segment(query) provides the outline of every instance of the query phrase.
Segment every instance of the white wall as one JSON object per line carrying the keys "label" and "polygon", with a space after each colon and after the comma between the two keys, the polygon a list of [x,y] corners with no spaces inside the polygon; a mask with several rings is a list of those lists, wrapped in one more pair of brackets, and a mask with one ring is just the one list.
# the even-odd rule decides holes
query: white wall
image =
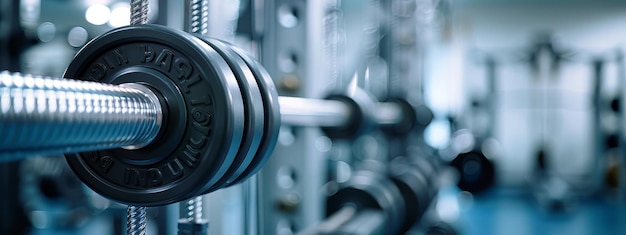
{"label": "white wall", "polygon": [[[581,62],[565,64],[557,75],[544,74],[543,78],[531,72],[527,65],[513,63],[514,51],[528,46],[536,31],[552,31],[560,44],[568,48],[579,49],[584,55],[576,58],[587,57],[592,54],[606,55],[626,41],[626,3],[599,3],[592,1],[573,3],[565,1],[545,3],[527,3],[523,2],[471,4],[468,0],[454,7],[454,25],[453,36],[434,46],[430,54],[428,101],[440,115],[450,109],[455,112],[463,109],[472,95],[484,91],[484,69],[473,59],[476,52],[495,52],[500,56],[509,55],[509,63],[501,66],[498,72],[500,98],[496,124],[496,136],[502,145],[502,153],[497,160],[500,175],[499,182],[506,184],[519,184],[525,182],[530,174],[537,145],[542,136],[546,136],[552,146],[552,154],[559,171],[565,174],[586,172],[589,168],[593,152],[591,125],[591,67],[589,63]],[[608,97],[616,87],[614,66],[610,66],[606,72],[608,80],[605,91]],[[554,79],[544,79],[550,76]]]}

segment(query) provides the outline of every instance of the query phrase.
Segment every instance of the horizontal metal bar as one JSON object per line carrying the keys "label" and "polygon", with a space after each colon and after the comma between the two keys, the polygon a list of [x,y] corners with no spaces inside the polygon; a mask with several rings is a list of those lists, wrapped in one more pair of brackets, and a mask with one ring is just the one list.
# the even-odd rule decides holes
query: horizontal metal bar
{"label": "horizontal metal bar", "polygon": [[281,120],[283,124],[298,126],[319,126],[326,127],[346,125],[350,117],[350,107],[346,104],[340,101],[292,97],[279,96],[278,99],[280,108]]}
{"label": "horizontal metal bar", "polygon": [[[116,148],[138,149],[148,144],[157,136],[162,124],[163,115],[161,105],[155,93],[145,86],[134,83],[115,85],[64,79],[47,78],[6,72],[0,72],[0,138],[0,161],[8,161],[35,155],[51,155]],[[326,127],[340,127],[348,124],[352,116],[350,104],[341,101],[290,97],[278,97],[282,124],[301,126]],[[377,103],[370,114],[379,125],[395,124],[401,120],[402,111],[398,105],[391,103]]]}
{"label": "horizontal metal bar", "polygon": [[[295,126],[328,127],[339,127],[347,125],[352,115],[350,106],[344,102],[336,100],[328,100],[305,98],[280,96],[278,99],[280,107],[280,112],[283,124]],[[386,103],[383,102],[375,104],[367,115],[371,115],[377,125],[392,125],[398,123],[402,118],[403,113],[401,107],[395,103]]]}
{"label": "horizontal metal bar", "polygon": [[315,225],[298,233],[298,235],[311,235],[328,234],[332,234],[337,231],[340,227],[355,217],[358,211],[355,207],[349,206],[345,206],[340,210],[334,213],[317,225]]}
{"label": "horizontal metal bar", "polygon": [[340,210],[331,215],[319,224],[299,232],[298,235],[317,235],[340,234],[384,234],[385,228],[389,223],[388,218],[386,218],[383,211],[370,209],[358,210],[356,208],[349,206],[345,206]]}
{"label": "horizontal metal bar", "polygon": [[396,103],[390,103],[380,102],[382,103],[377,103],[374,111],[372,115],[376,123],[380,125],[391,125],[396,124],[401,121],[403,114],[402,108]]}
{"label": "horizontal metal bar", "polygon": [[35,155],[52,155],[123,147],[130,149],[140,148],[150,143],[158,134],[163,117],[161,106],[157,96],[145,86],[137,84],[110,85],[91,82],[39,77],[6,72],[0,72],[0,134],[0,162],[21,159]]}

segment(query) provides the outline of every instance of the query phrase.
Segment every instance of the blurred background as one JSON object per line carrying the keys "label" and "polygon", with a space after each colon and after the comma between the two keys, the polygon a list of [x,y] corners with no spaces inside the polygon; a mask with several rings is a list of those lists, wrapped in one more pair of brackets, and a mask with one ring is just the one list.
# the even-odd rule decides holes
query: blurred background
{"label": "blurred background", "polygon": [[[272,75],[281,95],[305,97],[320,97],[341,87],[358,86],[379,99],[398,96],[423,104],[432,111],[433,120],[423,131],[410,138],[407,147],[418,155],[431,154],[441,169],[435,176],[439,192],[421,218],[406,234],[626,234],[626,177],[622,169],[626,168],[624,97],[626,86],[626,65],[624,61],[626,2],[615,0],[339,0],[314,1],[293,0],[206,0],[208,4],[208,36],[231,42],[254,54]],[[249,182],[203,196],[211,234],[295,234],[317,225],[326,219],[326,197],[323,192],[330,182],[346,182],[360,162],[385,158],[392,142],[378,132],[348,141],[333,141],[314,128],[301,129],[283,126],[272,158],[260,174]],[[17,162],[0,163],[0,234],[124,234],[125,208],[92,192],[77,179],[61,157],[34,158]],[[129,0],[0,0],[0,69],[60,78],[76,52],[90,40],[111,29],[129,24]],[[149,22],[188,31],[189,1],[150,0]],[[149,234],[176,234],[179,206],[149,208]],[[443,224],[448,233],[434,231]]]}

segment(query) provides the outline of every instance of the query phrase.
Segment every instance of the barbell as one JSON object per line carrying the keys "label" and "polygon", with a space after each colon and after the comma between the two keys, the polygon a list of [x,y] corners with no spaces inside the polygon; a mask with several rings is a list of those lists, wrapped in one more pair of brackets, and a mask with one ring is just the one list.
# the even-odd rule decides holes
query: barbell
{"label": "barbell", "polygon": [[67,69],[62,79],[48,78],[4,72],[0,74],[0,130],[3,134],[0,142],[0,160],[5,161],[35,155],[66,154],[66,160],[72,169],[85,184],[98,193],[115,201],[137,206],[158,206],[177,202],[239,183],[256,173],[268,159],[276,143],[280,125],[320,126],[330,138],[354,138],[378,126],[387,133],[401,135],[425,127],[433,116],[424,106],[414,106],[402,99],[394,99],[387,102],[376,102],[367,93],[360,90],[350,93],[331,94],[325,99],[312,99],[278,96],[270,76],[258,62],[241,50],[227,43],[157,25],[133,25],[114,29],[94,39],[79,51]]}

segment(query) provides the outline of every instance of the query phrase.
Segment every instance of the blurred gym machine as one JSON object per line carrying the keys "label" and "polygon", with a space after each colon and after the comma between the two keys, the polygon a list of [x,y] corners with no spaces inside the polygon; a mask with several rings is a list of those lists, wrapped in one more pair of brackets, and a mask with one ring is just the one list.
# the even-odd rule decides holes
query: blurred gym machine
{"label": "blurred gym machine", "polygon": [[530,113],[536,117],[540,117],[538,122],[533,126],[537,127],[540,134],[535,153],[534,175],[528,181],[540,183],[530,184],[539,203],[549,210],[554,212],[564,210],[573,204],[574,200],[571,187],[558,172],[553,164],[555,155],[554,150],[555,141],[551,136],[551,131],[558,119],[547,113],[553,108],[549,104],[560,102],[555,100],[549,100],[554,96],[548,96],[554,90],[549,90],[550,86],[556,83],[558,75],[564,63],[571,61],[573,52],[554,42],[554,38],[549,34],[539,34],[532,43],[525,53],[521,63],[527,63],[534,76],[533,81],[542,89],[539,94],[534,97],[530,98],[537,111]]}
{"label": "blurred gym machine", "polygon": [[[616,49],[607,53],[588,52],[581,49],[569,49],[555,42],[551,34],[541,34],[536,37],[534,42],[527,50],[522,62],[527,63],[542,85],[544,89],[535,105],[544,113],[534,114],[542,117],[541,130],[541,139],[537,145],[535,160],[535,175],[530,181],[542,183],[534,184],[535,195],[541,205],[553,212],[559,212],[572,207],[579,198],[596,196],[605,193],[610,188],[619,188],[618,192],[623,195],[624,190],[623,186],[618,187],[618,177],[624,177],[616,172],[620,164],[624,164],[624,157],[622,126],[623,115],[621,109],[621,102],[624,92],[624,67],[621,49]],[[560,173],[554,162],[554,144],[554,140],[550,140],[550,127],[554,126],[559,117],[550,117],[547,113],[554,105],[559,104],[560,100],[549,100],[549,93],[556,90],[548,90],[546,83],[554,83],[563,65],[574,64],[589,65],[591,73],[590,105],[592,137],[592,151],[590,159],[590,167],[579,178],[569,177]],[[613,75],[615,88],[607,87],[608,66],[613,66]]]}
{"label": "blurred gym machine", "polygon": [[[419,220],[420,216],[428,207],[437,190],[436,178],[438,165],[436,158],[423,156],[428,150],[407,151],[407,136],[389,138],[390,147],[391,151],[378,162],[382,167],[360,167],[346,182],[339,182],[327,200],[319,193],[322,188],[331,188],[319,172],[324,172],[324,146],[328,140],[317,128],[296,126],[282,126],[278,139],[278,146],[266,166],[260,174],[258,187],[251,183],[249,190],[259,190],[257,215],[258,233],[267,234],[291,233],[321,222],[323,214],[334,215],[322,224],[335,224],[339,226],[323,232],[353,232],[357,234],[384,234],[406,232]],[[329,88],[319,78],[330,77],[325,72],[322,52],[330,38],[323,38],[333,35],[320,33],[322,21],[329,25],[329,18],[324,18],[328,6],[317,3],[294,1],[265,1],[261,8],[250,1],[247,8],[251,25],[247,28],[252,41],[258,40],[258,52],[264,66],[278,85],[279,91],[291,96],[316,98],[322,96]],[[395,83],[386,94],[386,103],[399,103],[391,106],[391,111],[414,115],[405,120],[392,120],[382,126],[390,132],[407,132],[422,141],[419,137],[432,118],[432,113],[424,106],[404,102],[409,94],[417,94],[409,91],[398,92],[405,81],[414,81],[415,73],[406,72],[406,74],[389,76]],[[191,233],[205,231],[207,223],[201,219],[201,212],[194,209],[202,205],[199,198],[191,198],[183,211],[193,214],[183,214],[183,219],[193,219],[179,223],[179,229],[185,229],[189,223]],[[400,46],[392,51],[388,64],[392,67],[401,62],[406,63],[402,51],[417,52],[413,44],[389,37]],[[420,1],[384,1],[388,10],[411,9],[417,10]],[[132,219],[135,226],[145,226],[145,212],[138,208],[129,207],[129,227]],[[49,182],[52,175],[66,170],[56,168],[49,171],[40,170],[42,182]],[[60,192],[41,187],[41,194],[54,196]],[[403,19],[416,13],[395,12],[397,18]],[[57,165],[53,162],[33,162],[30,166]],[[195,1],[186,6],[195,10],[199,5],[200,1]],[[375,222],[368,228],[358,228],[365,221]],[[19,75],[3,74],[3,78],[21,79]],[[409,20],[403,23],[410,28],[416,28]],[[266,12],[258,16],[257,6]],[[219,43],[212,41],[207,43],[219,48]],[[406,67],[393,71],[404,71],[412,66],[402,65]],[[353,73],[350,65],[346,67],[347,74]],[[336,86],[335,90],[343,90],[350,87]],[[186,31],[202,34],[191,27]],[[245,232],[255,233],[256,228],[251,228]],[[301,40],[293,40],[295,35],[302,36]],[[386,26],[391,30],[397,22]],[[192,25],[199,22],[191,21],[184,25]],[[83,56],[89,56],[87,50],[83,50]],[[259,34],[258,27],[262,29],[262,40]],[[257,202],[252,198],[250,206]],[[427,148],[423,143],[419,143],[420,147]],[[195,225],[203,227],[196,231]],[[296,123],[305,121],[291,120]],[[339,75],[345,71],[336,71]],[[338,219],[346,223],[337,223]]]}
{"label": "blurred gym machine", "polygon": [[[529,188],[542,206],[553,212],[560,212],[573,206],[579,197],[599,195],[611,187],[619,189],[617,191],[623,199],[624,186],[619,179],[624,176],[616,173],[624,162],[623,133],[623,123],[622,102],[624,94],[624,63],[621,49],[603,53],[567,48],[556,42],[551,34],[538,33],[528,47],[520,50],[491,53],[486,57],[485,70],[490,84],[486,88],[494,95],[498,79],[495,72],[498,67],[503,65],[520,64],[528,66],[531,75],[533,87],[539,87],[536,91],[530,90],[528,99],[531,106],[529,114],[529,126],[536,130],[539,137],[533,151],[533,174],[529,179]],[[591,118],[592,142],[593,150],[590,154],[590,167],[576,176],[563,175],[555,164],[555,141],[552,136],[562,116],[548,114],[564,103],[554,86],[559,82],[558,77],[564,65],[587,65],[591,71],[589,80],[591,85],[589,112]],[[495,114],[493,102],[499,100],[488,95],[487,111]],[[616,82],[611,83],[615,88],[607,86],[607,77],[610,74],[614,76]],[[452,126],[459,126],[458,120],[451,118]],[[494,118],[487,122],[494,126],[495,115],[488,115]],[[473,107],[481,107],[482,102],[474,102]],[[456,137],[464,135],[457,134],[453,139],[453,144]],[[607,67],[611,67],[611,71],[607,72]]]}
{"label": "blurred gym machine", "polygon": [[[624,126],[621,120],[624,118],[622,104],[624,97],[624,89],[626,78],[626,69],[624,64],[623,53],[620,48],[611,53],[602,56],[598,56],[591,60],[590,64],[593,72],[593,86],[592,95],[593,115],[592,122],[595,143],[594,144],[594,155],[596,158],[591,170],[592,174],[592,185],[596,185],[598,192],[606,191],[610,189],[617,189],[620,200],[624,199],[626,188],[624,173],[620,173],[620,169],[624,169],[625,160],[624,138],[623,134]],[[617,89],[607,90],[607,67],[612,65],[615,67],[616,85]]]}

